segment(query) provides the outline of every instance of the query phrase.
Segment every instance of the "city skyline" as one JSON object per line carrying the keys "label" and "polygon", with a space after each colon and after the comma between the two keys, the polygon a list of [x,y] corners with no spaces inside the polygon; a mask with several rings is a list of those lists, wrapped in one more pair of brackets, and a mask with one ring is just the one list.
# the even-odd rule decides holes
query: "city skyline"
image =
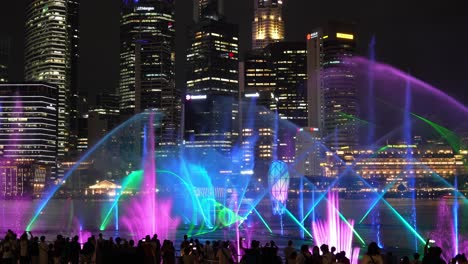
{"label": "city skyline", "polygon": [[[461,47],[466,46],[466,37],[456,32],[465,32],[468,24],[464,8],[453,8],[461,3],[435,5],[428,3],[420,6],[416,3],[397,2],[391,7],[382,8],[370,2],[359,5],[344,3],[336,7],[326,3],[317,3],[318,9],[313,9],[312,16],[306,13],[314,5],[306,1],[287,1],[283,6],[287,41],[304,40],[307,33],[332,18],[339,18],[358,21],[359,40],[356,54],[363,56],[367,55],[367,47],[372,36],[376,36],[376,56],[377,60],[411,72],[415,76],[441,89],[466,104],[468,100],[468,94],[464,93],[462,87],[468,86],[468,80],[463,79],[463,74],[466,70],[467,51]],[[118,73],[118,63],[119,5],[118,1],[110,3],[106,2],[93,3],[81,2],[81,54],[79,86],[81,92],[90,93],[91,102],[94,102],[94,93],[103,92],[111,92],[117,87]],[[25,1],[7,2],[0,12],[0,35],[8,35],[13,41],[12,57],[23,57],[24,17]],[[184,60],[188,40],[186,30],[192,22],[193,12],[191,1],[177,1],[176,6],[176,13],[178,28],[176,39],[178,56],[176,66],[176,77],[178,86],[184,83],[181,64]],[[253,20],[253,1],[242,0],[235,3],[226,0],[224,4],[228,22],[240,24],[240,50],[243,54],[251,45],[251,20],[236,16],[240,11],[247,12]],[[11,65],[11,81],[22,81],[22,63],[16,60]],[[450,49],[445,49],[444,53],[430,53],[430,50],[439,47],[446,47],[450,38]],[[93,59],[98,53],[104,60],[96,64]],[[106,13],[106,21],[99,20],[98,14]],[[98,75],[94,74],[98,68],[102,72]],[[106,34],[99,34],[104,29]]]}
{"label": "city skyline", "polygon": [[[88,146],[88,142],[96,142],[98,135],[106,136],[117,124],[133,118],[142,112],[157,111],[154,121],[157,157],[174,158],[185,148],[203,152],[202,157],[215,150],[230,158],[234,164],[240,162],[242,171],[265,176],[272,161],[280,160],[291,165],[301,161],[296,152],[314,156],[308,162],[316,165],[325,153],[314,146],[312,153],[305,147],[295,148],[296,136],[303,130],[312,132],[313,144],[321,144],[333,151],[363,148],[375,148],[376,139],[411,145],[414,135],[426,139],[444,139],[456,152],[463,151],[468,129],[458,122],[456,116],[466,112],[464,105],[451,116],[441,121],[435,109],[423,106],[436,94],[416,87],[421,85],[408,74],[375,62],[375,37],[369,46],[370,60],[357,56],[357,46],[361,38],[358,23],[341,19],[330,19],[309,31],[302,40],[295,42],[284,40],[285,30],[281,11],[284,6],[281,0],[266,3],[262,0],[255,1],[252,28],[251,48],[242,54],[239,47],[238,25],[227,22],[229,18],[224,16],[224,1],[194,1],[193,12],[195,24],[190,24],[190,48],[177,56],[175,5],[170,1],[154,0],[122,1],[120,7],[119,85],[114,90],[119,107],[118,112],[111,109],[113,96],[105,98],[111,104],[99,105],[87,104],[97,98],[89,91],[80,91],[77,87],[81,51],[79,43],[81,37],[78,18],[81,2],[73,0],[63,0],[52,5],[31,1],[26,8],[25,39],[25,81],[42,81],[58,87],[58,150],[57,159],[58,177],[64,174],[61,162],[75,162]],[[427,126],[432,120],[453,130],[454,141],[443,135],[433,135],[427,138]],[[130,152],[138,153],[141,146],[135,144],[141,136],[138,131],[129,128],[126,141]],[[187,59],[178,67],[186,70],[182,77],[175,76],[176,57]],[[97,131],[95,126],[89,125],[106,117],[112,118]],[[300,139],[298,145],[311,146],[308,140]],[[177,78],[183,78],[185,85],[176,85]],[[391,127],[394,131],[382,137]],[[446,107],[459,107],[457,102]],[[109,63],[97,57],[97,62]],[[402,129],[392,126],[402,124]],[[412,101],[413,96],[419,100]]]}

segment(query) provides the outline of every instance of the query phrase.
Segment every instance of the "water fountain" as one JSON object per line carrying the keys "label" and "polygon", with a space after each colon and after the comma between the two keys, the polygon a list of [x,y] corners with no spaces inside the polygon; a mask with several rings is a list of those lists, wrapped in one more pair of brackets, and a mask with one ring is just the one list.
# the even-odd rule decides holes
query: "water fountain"
{"label": "water fountain", "polygon": [[[51,186],[39,200],[0,203],[0,230],[11,228],[18,232],[24,229],[40,232],[75,232],[82,237],[98,232],[140,239],[144,236],[156,233],[162,238],[178,239],[183,234],[200,238],[236,240],[239,251],[242,236],[246,238],[246,242],[257,239],[286,241],[292,239],[307,243],[327,243],[347,252],[356,261],[358,248],[374,240],[385,246],[398,245],[419,251],[430,235],[448,247],[437,231],[450,226],[450,244],[457,245],[449,250],[451,255],[466,250],[467,228],[461,222],[467,216],[466,197],[457,189],[465,184],[460,178],[448,179],[434,172],[430,176],[452,194],[455,202],[443,205],[443,201],[419,201],[414,190],[418,183],[416,178],[407,178],[389,181],[379,186],[355,167],[364,159],[359,155],[352,161],[344,159],[319,140],[310,140],[330,158],[346,167],[339,175],[310,177],[299,174],[292,165],[273,159],[269,162],[270,173],[256,174],[256,168],[261,163],[258,159],[242,164],[242,157],[255,154],[254,146],[260,137],[252,132],[249,148],[244,146],[233,147],[230,157],[213,150],[197,150],[181,144],[178,154],[168,159],[158,157],[154,131],[158,126],[159,113],[145,112],[130,119],[112,131],[94,146],[68,171],[60,184]],[[378,157],[379,151],[393,151],[385,142],[388,137],[399,137],[411,145],[417,129],[432,130],[457,151],[463,150],[459,137],[455,131],[461,120],[466,120],[468,113],[466,106],[431,86],[399,70],[372,60],[353,58],[353,62],[363,75],[371,75],[372,90],[375,97],[374,116],[367,121],[355,116],[344,116],[350,119],[360,119],[359,125],[369,132],[369,149]],[[97,164],[103,168],[112,168],[122,173],[107,177],[121,187],[115,195],[84,200],[73,199],[63,200],[55,199],[84,163]],[[106,145],[120,141],[131,142],[112,159],[115,163],[103,162]],[[298,129],[274,113],[269,116],[256,117],[275,121],[273,140],[277,140],[276,135],[283,127]],[[388,195],[402,183],[407,184],[409,190],[413,190],[410,197],[402,199],[389,199]],[[367,189],[366,197],[356,200],[338,198],[345,191],[354,194],[353,186]],[[424,206],[446,208],[441,216],[446,222],[440,221],[423,210]],[[420,101],[441,103],[447,106],[431,109],[434,115],[427,115],[428,107]],[[244,111],[253,115],[259,112],[250,104]],[[255,128],[254,118],[250,118],[248,128]],[[400,237],[391,236],[396,231],[401,233]],[[109,175],[108,170],[96,174]],[[408,154],[406,160],[416,159]],[[443,122],[433,117],[444,117]],[[407,154],[412,150],[405,147]],[[55,226],[50,223],[55,218]]]}

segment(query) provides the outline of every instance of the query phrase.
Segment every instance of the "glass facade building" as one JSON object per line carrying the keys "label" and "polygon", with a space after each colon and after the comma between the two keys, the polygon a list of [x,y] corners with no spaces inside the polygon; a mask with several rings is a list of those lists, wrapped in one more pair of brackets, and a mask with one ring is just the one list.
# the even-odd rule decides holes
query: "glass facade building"
{"label": "glass facade building", "polygon": [[[303,127],[307,126],[307,51],[305,42],[282,42],[271,43],[266,49],[269,55],[269,60],[275,73],[276,80],[276,84],[274,92],[278,117],[280,120],[290,122],[297,127]],[[278,127],[277,146],[278,159],[288,163],[293,163],[295,159],[295,146],[296,129],[292,126],[283,124]]]}
{"label": "glass facade building", "polygon": [[[58,88],[58,155],[59,161],[63,161],[70,149],[76,142],[70,140],[71,99],[71,92],[77,93],[77,74],[79,42],[78,26],[79,0],[28,0],[26,11],[25,36],[25,81],[46,82]],[[62,175],[63,171],[59,170],[58,177]]]}
{"label": "glass facade building", "polygon": [[120,76],[118,92],[119,98],[119,109],[122,117],[127,118],[143,111],[154,110],[162,114],[156,130],[156,141],[160,146],[169,147],[177,146],[180,142],[181,136],[181,125],[182,98],[181,90],[175,86],[175,34],[174,5],[173,1],[155,0],[142,0],[138,1],[123,1],[121,5],[120,39],[121,43],[120,50]]}
{"label": "glass facade building", "polygon": [[353,25],[336,22],[330,22],[327,26],[317,30],[307,35],[307,49],[308,92],[308,100],[309,114],[308,118],[309,126],[321,128],[323,140],[331,149],[352,148],[358,146],[358,125],[355,116],[359,115],[357,91],[356,71],[353,64],[349,59],[355,56],[356,46],[356,35]]}
{"label": "glass facade building", "polygon": [[82,107],[83,101],[86,101],[86,97],[79,90],[78,85],[78,77],[79,71],[78,67],[79,63],[79,48],[80,44],[79,23],[80,0],[67,0],[67,25],[70,43],[70,98],[69,96],[70,104],[70,130],[69,143],[72,156],[76,156],[76,154],[81,152],[85,149],[83,133],[81,131],[84,124],[83,117],[86,113]]}
{"label": "glass facade building", "polygon": [[[58,89],[54,86],[46,84],[34,83],[29,84],[0,84],[0,104],[2,108],[0,115],[0,159],[4,161],[8,161],[12,164],[21,164],[32,163],[46,167],[51,174],[47,175],[54,179],[57,155],[57,151],[58,109]],[[45,178],[41,181],[44,185]]]}
{"label": "glass facade building", "polygon": [[238,62],[239,55],[238,27],[220,20],[205,17],[192,29],[191,42],[187,56],[187,92],[185,104],[185,147],[190,148],[206,149],[213,148],[227,156],[231,155],[231,149],[238,136],[239,123],[238,108],[239,85]]}
{"label": "glass facade building", "polygon": [[284,27],[284,22],[282,18],[282,8],[283,4],[282,0],[255,0],[254,20],[252,24],[252,49],[260,49],[266,47],[268,44],[284,40],[285,31]]}

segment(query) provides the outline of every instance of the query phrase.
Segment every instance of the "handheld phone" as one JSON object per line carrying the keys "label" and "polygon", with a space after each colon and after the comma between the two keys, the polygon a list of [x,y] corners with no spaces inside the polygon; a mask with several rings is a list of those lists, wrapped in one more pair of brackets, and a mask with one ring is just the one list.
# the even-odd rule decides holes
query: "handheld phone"
{"label": "handheld phone", "polygon": [[434,244],[436,241],[432,239],[430,239],[429,242],[430,243]]}
{"label": "handheld phone", "polygon": [[198,248],[194,247],[193,246],[193,250],[196,250]]}
{"label": "handheld phone", "polygon": [[243,237],[242,240],[243,241],[245,241],[247,239]]}

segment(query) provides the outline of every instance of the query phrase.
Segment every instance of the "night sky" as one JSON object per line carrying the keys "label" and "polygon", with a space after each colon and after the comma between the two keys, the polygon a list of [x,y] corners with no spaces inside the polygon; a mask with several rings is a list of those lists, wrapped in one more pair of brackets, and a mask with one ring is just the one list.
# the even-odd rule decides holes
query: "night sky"
{"label": "night sky", "polygon": [[[372,35],[376,37],[376,52],[377,60],[410,72],[415,76],[443,90],[468,105],[468,12],[462,0],[446,1],[410,1],[406,0],[376,1],[285,0],[284,19],[286,23],[286,40],[304,40],[306,33],[330,19],[352,20],[358,23],[358,54],[367,55],[367,47]],[[119,0],[82,0],[81,9],[81,60],[79,76],[80,81],[79,86],[82,92],[88,92],[92,102],[96,92],[114,92],[118,84],[119,56]],[[10,37],[14,45],[11,66],[11,80],[20,82],[23,78],[24,14],[26,0],[3,1],[0,10],[0,37]],[[192,4],[190,0],[178,0],[176,6],[177,84],[184,86],[184,64],[188,29],[192,19]],[[240,25],[241,53],[249,48],[251,40],[251,22],[253,15],[253,0],[225,0],[227,21]]]}

